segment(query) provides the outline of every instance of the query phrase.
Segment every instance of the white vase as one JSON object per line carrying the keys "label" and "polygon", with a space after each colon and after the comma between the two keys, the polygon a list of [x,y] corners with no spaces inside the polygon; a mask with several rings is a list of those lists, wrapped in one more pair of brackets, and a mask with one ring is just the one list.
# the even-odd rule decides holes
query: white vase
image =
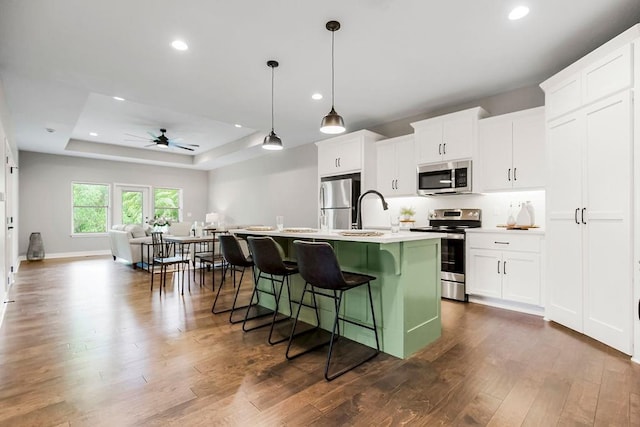
{"label": "white vase", "polygon": [[517,216],[516,221],[516,226],[525,227],[531,226],[531,220],[528,209],[527,208],[525,203],[522,203],[521,208]]}
{"label": "white vase", "polygon": [[516,224],[516,220],[513,215],[513,214],[510,213],[507,220],[507,225],[510,226],[514,226]]}
{"label": "white vase", "polygon": [[530,218],[530,225],[533,226],[535,225],[535,210],[531,202],[532,201],[526,201],[525,205],[529,214]]}

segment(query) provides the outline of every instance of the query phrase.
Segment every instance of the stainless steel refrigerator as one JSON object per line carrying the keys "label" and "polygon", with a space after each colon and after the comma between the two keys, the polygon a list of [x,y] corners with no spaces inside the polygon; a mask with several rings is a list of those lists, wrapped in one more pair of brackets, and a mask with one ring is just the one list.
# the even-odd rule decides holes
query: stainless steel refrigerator
{"label": "stainless steel refrigerator", "polygon": [[329,229],[350,229],[352,224],[356,222],[356,206],[357,200],[360,195],[360,173],[324,178],[321,179],[320,195],[320,213],[327,216],[327,221]]}

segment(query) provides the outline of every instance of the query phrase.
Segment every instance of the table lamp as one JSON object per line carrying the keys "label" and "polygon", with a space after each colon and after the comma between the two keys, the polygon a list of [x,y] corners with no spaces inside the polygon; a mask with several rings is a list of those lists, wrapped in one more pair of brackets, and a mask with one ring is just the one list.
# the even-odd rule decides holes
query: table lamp
{"label": "table lamp", "polygon": [[216,224],[219,218],[219,217],[218,213],[212,212],[214,213],[207,213],[205,219],[208,224],[209,222],[209,226],[213,228]]}

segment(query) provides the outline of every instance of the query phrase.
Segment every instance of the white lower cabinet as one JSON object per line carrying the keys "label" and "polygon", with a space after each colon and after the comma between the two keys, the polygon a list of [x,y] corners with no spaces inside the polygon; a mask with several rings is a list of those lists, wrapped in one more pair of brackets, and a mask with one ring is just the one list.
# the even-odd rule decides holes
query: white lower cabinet
{"label": "white lower cabinet", "polygon": [[467,255],[468,265],[466,281],[468,294],[488,297],[538,306],[542,306],[541,293],[541,257],[542,235],[528,235],[501,233],[483,233],[467,233]]}

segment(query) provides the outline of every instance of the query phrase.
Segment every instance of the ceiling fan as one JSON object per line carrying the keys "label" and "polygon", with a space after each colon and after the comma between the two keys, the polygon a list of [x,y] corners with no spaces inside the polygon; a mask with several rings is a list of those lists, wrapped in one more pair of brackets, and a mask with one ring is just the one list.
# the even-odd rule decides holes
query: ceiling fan
{"label": "ceiling fan", "polygon": [[185,143],[178,144],[177,142],[181,140],[181,138],[173,139],[175,138],[170,139],[164,134],[168,131],[163,128],[160,129],[161,135],[156,135],[152,132],[148,131],[147,133],[151,136],[151,138],[130,134],[124,134],[133,137],[140,139],[134,140],[124,140],[127,141],[131,141],[136,142],[147,141],[152,143],[144,147],[153,147],[164,148],[175,147],[180,148],[185,150],[194,151],[193,147],[198,148],[200,145],[192,144],[183,144]]}

